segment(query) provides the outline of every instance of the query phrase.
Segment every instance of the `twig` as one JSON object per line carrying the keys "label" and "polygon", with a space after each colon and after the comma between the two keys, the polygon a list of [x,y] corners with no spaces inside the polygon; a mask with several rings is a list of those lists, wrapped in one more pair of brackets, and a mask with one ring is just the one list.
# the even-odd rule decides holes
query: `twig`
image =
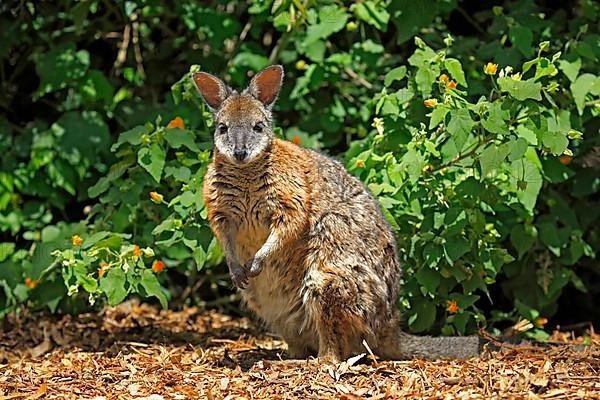
{"label": "twig", "polygon": [[143,61],[142,54],[139,42],[139,23],[137,20],[137,14],[132,14],[133,28],[133,39],[132,39],[134,47],[134,53],[136,61],[138,74],[143,78],[145,78],[145,71],[143,65]]}
{"label": "twig", "polygon": [[123,33],[122,37],[123,39],[119,48],[118,54],[114,64],[114,68],[119,70],[124,63],[126,59],[127,55],[127,51],[129,44],[130,40],[131,26],[128,24],[126,24]]}
{"label": "twig", "polygon": [[252,26],[251,20],[249,20],[245,25],[240,34],[231,53],[229,60],[227,64],[227,68],[228,70],[231,66],[235,55],[240,46],[243,42]]}
{"label": "twig", "polygon": [[459,6],[457,9],[462,16],[474,27],[476,28],[478,32],[482,34],[486,34],[486,31],[480,26],[478,22],[473,19],[463,8]]}
{"label": "twig", "polygon": [[366,341],[367,340],[363,340],[362,343],[364,347],[365,347],[374,363],[375,367],[378,367],[377,359],[370,347]]}
{"label": "twig", "polygon": [[349,67],[347,67],[343,70],[352,78],[355,79],[359,83],[364,86],[368,89],[371,90],[373,89],[373,85],[360,76]]}

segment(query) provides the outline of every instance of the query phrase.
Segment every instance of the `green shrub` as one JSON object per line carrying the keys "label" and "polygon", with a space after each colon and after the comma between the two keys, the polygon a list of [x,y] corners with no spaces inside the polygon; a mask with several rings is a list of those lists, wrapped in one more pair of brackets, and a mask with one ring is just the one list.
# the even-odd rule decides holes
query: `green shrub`
{"label": "green shrub", "polygon": [[[204,4],[181,0],[171,7],[161,1],[138,1],[110,4],[99,1],[80,2],[70,13],[63,6],[30,4],[3,12],[30,15],[35,25],[5,17],[1,34],[11,38],[0,52],[5,64],[16,57],[23,70],[34,69],[41,82],[28,101],[43,107],[26,126],[9,115],[0,122],[2,161],[0,180],[0,230],[11,235],[0,246],[0,314],[20,304],[72,311],[104,303],[117,304],[130,294],[156,298],[164,307],[169,299],[181,298],[182,285],[195,292],[192,300],[219,299],[227,293],[228,280],[222,269],[222,254],[207,225],[201,195],[202,177],[210,160],[212,120],[189,79],[189,66],[225,76],[233,86],[246,85],[248,74],[276,61],[286,66],[286,84],[276,108],[281,137],[343,157],[349,170],[365,182],[378,198],[396,233],[405,270],[401,304],[411,331],[462,334],[526,317],[541,329],[546,318],[553,316],[566,285],[587,291],[588,261],[600,250],[597,203],[600,175],[595,157],[600,139],[597,131],[600,99],[598,5],[589,1],[578,1],[576,7],[551,13],[529,0],[475,12],[453,2],[426,0],[419,2],[358,1],[347,7],[328,2],[252,2],[247,9],[243,2]],[[123,32],[121,39],[110,46],[110,66],[102,61],[98,33]],[[470,25],[471,34],[449,36],[460,23]],[[134,36],[124,58],[120,55],[127,35]],[[31,50],[33,61],[19,57],[23,48]],[[17,95],[5,101],[9,108],[21,103]]]}

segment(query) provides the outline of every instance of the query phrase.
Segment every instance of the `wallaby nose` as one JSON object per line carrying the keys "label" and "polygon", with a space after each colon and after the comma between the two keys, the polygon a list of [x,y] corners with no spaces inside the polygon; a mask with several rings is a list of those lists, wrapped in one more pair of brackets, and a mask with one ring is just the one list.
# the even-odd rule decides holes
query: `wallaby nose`
{"label": "wallaby nose", "polygon": [[234,151],[234,156],[238,161],[242,161],[246,158],[247,154],[247,151],[244,149],[237,149],[235,150]]}

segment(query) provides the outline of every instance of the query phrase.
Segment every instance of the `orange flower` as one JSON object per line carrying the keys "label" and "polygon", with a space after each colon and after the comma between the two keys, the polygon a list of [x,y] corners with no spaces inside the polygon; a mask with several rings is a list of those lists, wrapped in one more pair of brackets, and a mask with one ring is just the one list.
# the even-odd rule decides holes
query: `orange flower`
{"label": "orange flower", "polygon": [[449,77],[445,74],[443,74],[439,76],[439,81],[445,83],[447,83],[449,79]]}
{"label": "orange flower", "polygon": [[155,273],[159,273],[163,271],[165,266],[164,262],[160,260],[155,260],[152,265],[152,269]]}
{"label": "orange flower", "polygon": [[109,264],[105,262],[102,262],[99,269],[98,270],[98,277],[100,278],[104,275],[106,271],[109,267]]}
{"label": "orange flower", "polygon": [[564,165],[569,165],[571,162],[573,158],[573,156],[567,155],[562,155],[559,157],[559,161]]}
{"label": "orange flower", "polygon": [[34,280],[28,277],[26,277],[25,280],[25,284],[29,289],[33,289],[37,286],[38,282],[37,280]]}
{"label": "orange flower", "polygon": [[365,163],[364,161],[359,159],[360,160],[357,160],[355,165],[357,166],[355,167],[365,167]]}
{"label": "orange flower", "polygon": [[81,245],[83,241],[79,235],[73,235],[71,239],[72,239],[72,244],[75,246],[79,246]]}
{"label": "orange flower", "polygon": [[292,140],[293,143],[297,145],[301,145],[302,143],[300,138],[296,135],[295,135]]}
{"label": "orange flower", "polygon": [[447,303],[447,311],[451,313],[456,313],[458,310],[458,305],[456,301],[452,300],[448,300]]}
{"label": "orange flower", "polygon": [[140,257],[142,255],[142,251],[138,245],[134,245],[133,251],[133,255],[136,257]]}
{"label": "orange flower", "polygon": [[496,74],[498,65],[490,62],[488,62],[484,67],[484,73],[488,75],[494,75]]}
{"label": "orange flower", "polygon": [[436,99],[426,99],[428,100],[424,100],[424,105],[429,108],[433,108],[437,106],[438,102]]}
{"label": "orange flower", "polygon": [[185,125],[183,119],[180,117],[178,116],[171,120],[167,126],[168,129],[176,128],[185,129]]}
{"label": "orange flower", "polygon": [[535,324],[539,327],[544,327],[544,326],[548,321],[548,319],[543,317],[538,317],[537,319],[536,317]]}
{"label": "orange flower", "polygon": [[450,81],[447,85],[448,88],[452,90],[455,89],[456,89],[456,82],[452,80],[453,81]]}
{"label": "orange flower", "polygon": [[157,204],[161,204],[163,201],[163,195],[153,191],[154,192],[150,192],[150,197],[153,202]]}

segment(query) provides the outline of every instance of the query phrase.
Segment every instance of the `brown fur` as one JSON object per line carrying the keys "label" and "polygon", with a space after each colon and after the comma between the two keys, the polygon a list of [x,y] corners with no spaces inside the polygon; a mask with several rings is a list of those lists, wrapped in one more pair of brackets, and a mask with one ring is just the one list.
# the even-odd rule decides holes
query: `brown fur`
{"label": "brown fur", "polygon": [[[342,164],[321,154],[272,137],[272,133],[266,142],[262,139],[255,141],[263,146],[256,156],[242,163],[236,162],[230,155],[224,139],[218,145],[204,181],[204,198],[211,227],[224,249],[234,282],[240,287],[242,296],[248,307],[286,340],[292,357],[305,357],[311,354],[336,360],[364,351],[363,340],[378,354],[385,358],[468,356],[477,354],[478,338],[438,338],[416,337],[400,332],[397,305],[401,273],[394,236],[375,199],[361,182],[347,173]],[[270,76],[253,79],[249,91],[220,98],[220,106],[215,109],[216,123],[228,125],[229,144],[234,143],[260,120],[271,122],[270,107],[279,88],[261,91],[261,81],[274,85],[278,71],[264,70]],[[212,81],[207,87],[198,86],[202,94],[214,100],[215,92],[232,91],[218,87],[210,93],[203,93],[215,86]],[[233,134],[235,124],[247,127]]]}

